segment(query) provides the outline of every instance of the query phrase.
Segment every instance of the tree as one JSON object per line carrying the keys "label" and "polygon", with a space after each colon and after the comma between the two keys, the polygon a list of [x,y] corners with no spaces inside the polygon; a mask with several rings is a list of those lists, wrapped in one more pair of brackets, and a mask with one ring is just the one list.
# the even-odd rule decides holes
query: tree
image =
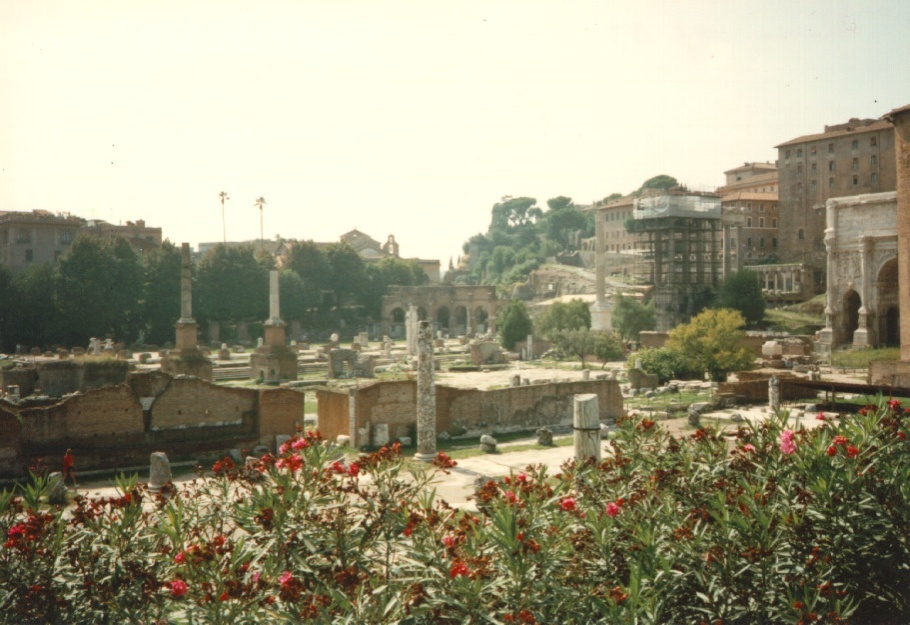
{"label": "tree", "polygon": [[527,336],[532,333],[533,325],[526,306],[521,300],[515,299],[511,299],[507,307],[498,315],[497,326],[500,333],[500,344],[506,349],[510,350],[514,348],[515,344],[526,339]]}
{"label": "tree", "polygon": [[58,275],[53,265],[46,263],[30,266],[23,272],[13,277],[11,292],[16,296],[8,302],[15,305],[9,307],[8,334],[4,333],[4,343],[13,346],[17,344],[33,346],[44,346],[63,341],[61,329],[64,323],[59,308],[57,297],[59,285]]}
{"label": "tree", "polygon": [[719,307],[733,309],[739,311],[748,323],[758,323],[764,318],[765,306],[765,300],[758,274],[747,269],[728,275],[721,285],[717,302]]}
{"label": "tree", "polygon": [[645,305],[633,298],[618,293],[613,300],[612,324],[613,328],[624,340],[638,342],[642,331],[653,330],[656,326],[656,317],[652,304]]}
{"label": "tree", "polygon": [[602,364],[602,370],[608,362],[622,360],[623,356],[623,350],[621,341],[618,335],[612,332],[595,332],[594,337],[593,354]]}
{"label": "tree", "polygon": [[639,190],[640,191],[648,189],[667,190],[679,187],[680,186],[677,180],[673,177],[668,175],[662,174],[650,178],[643,183]]}
{"label": "tree", "polygon": [[551,337],[554,343],[563,354],[576,356],[580,360],[582,369],[586,367],[585,360],[587,355],[592,354],[594,347],[594,334],[589,328],[579,327],[571,329],[560,329],[551,333]]}
{"label": "tree", "polygon": [[352,247],[345,243],[334,243],[326,247],[326,256],[332,281],[331,288],[334,293],[336,306],[341,307],[353,305],[359,302],[359,297],[367,285],[367,279],[364,261]]}
{"label": "tree", "polygon": [[194,276],[194,298],[198,303],[198,315],[193,311],[198,320],[222,322],[239,321],[249,321],[266,318],[268,311],[269,285],[267,273],[256,259],[251,246],[229,247],[221,245],[212,249],[199,261]]}
{"label": "tree", "polygon": [[226,246],[226,232],[225,209],[225,201],[230,199],[226,191],[221,191],[219,194],[219,198],[221,203],[222,209],[223,235],[223,242]]}
{"label": "tree", "polygon": [[8,348],[15,345],[16,340],[11,333],[14,315],[17,303],[21,305],[20,299],[14,285],[12,274],[6,266],[0,265],[0,351],[13,351]]}
{"label": "tree", "polygon": [[365,277],[366,285],[360,295],[360,302],[364,306],[366,314],[377,320],[381,315],[382,297],[387,294],[389,286],[395,285],[402,286],[414,286],[424,284],[428,279],[420,265],[415,261],[407,261],[394,257],[385,257],[376,262],[365,264]]}
{"label": "tree", "polygon": [[567,303],[558,301],[551,304],[537,318],[535,323],[537,334],[549,340],[554,340],[556,332],[563,330],[570,330],[582,328],[591,328],[591,319],[589,307],[583,300],[574,299]]}
{"label": "tree", "polygon": [[724,381],[727,372],[750,368],[754,360],[754,354],[744,345],[745,333],[743,329],[746,321],[738,311],[727,309],[709,310],[704,311],[692,319],[689,323],[678,326],[670,332],[666,346],[679,352],[692,369],[708,373],[714,381]]}
{"label": "tree", "polygon": [[588,225],[586,216],[576,207],[571,198],[564,196],[549,199],[547,203],[550,210],[544,214],[543,220],[545,233],[549,239],[557,243],[562,250],[569,247],[570,239],[569,234],[575,231],[585,231]]}
{"label": "tree", "polygon": [[64,339],[71,344],[85,344],[91,336],[110,337],[124,341],[132,341],[137,337],[140,324],[140,308],[144,283],[143,270],[135,251],[125,239],[118,237],[111,241],[103,241],[91,236],[84,235],[77,238],[59,262],[59,305]]}
{"label": "tree", "polygon": [[266,203],[265,198],[261,196],[254,201],[254,206],[258,207],[260,211],[260,252],[262,252],[264,248],[264,217],[263,208]]}
{"label": "tree", "polygon": [[630,354],[627,365],[630,370],[639,362],[642,370],[650,374],[657,375],[660,384],[664,384],[672,379],[688,378],[693,375],[683,355],[676,350],[666,347],[650,348],[639,350]]}
{"label": "tree", "polygon": [[142,313],[146,343],[161,344],[174,339],[174,325],[180,316],[181,308],[181,282],[182,260],[181,250],[166,240],[160,247],[147,255],[144,260],[144,291]]}

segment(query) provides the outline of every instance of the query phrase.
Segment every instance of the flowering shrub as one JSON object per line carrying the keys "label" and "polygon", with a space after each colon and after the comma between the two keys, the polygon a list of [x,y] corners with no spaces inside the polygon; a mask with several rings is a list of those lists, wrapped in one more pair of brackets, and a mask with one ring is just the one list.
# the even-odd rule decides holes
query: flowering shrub
{"label": "flowering shrub", "polygon": [[783,416],[725,438],[706,428],[677,440],[648,418],[621,421],[611,452],[601,463],[566,463],[555,476],[539,465],[482,486],[477,493],[477,512],[454,509],[433,495],[430,477],[455,465],[441,453],[432,472],[408,468],[396,445],[346,461],[315,435],[294,437],[279,452],[245,468],[221,460],[210,477],[153,496],[133,479],[120,479],[118,497],[91,499],[79,496],[67,511],[40,504],[42,480],[0,496],[0,613],[23,623],[441,623],[723,623],[727,624],[871,622],[885,614],[894,622],[910,612],[910,453],[907,439],[909,418],[899,404],[886,404],[855,416],[829,417],[814,431],[788,426]]}

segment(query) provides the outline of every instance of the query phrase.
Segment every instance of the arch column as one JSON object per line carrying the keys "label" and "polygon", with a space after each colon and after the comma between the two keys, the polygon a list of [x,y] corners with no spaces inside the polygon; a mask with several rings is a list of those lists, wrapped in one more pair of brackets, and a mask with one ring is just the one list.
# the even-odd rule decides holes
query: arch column
{"label": "arch column", "polygon": [[858,327],[854,333],[853,342],[853,347],[864,347],[870,345],[869,318],[872,312],[869,306],[871,291],[871,264],[874,241],[870,236],[860,237],[861,249],[860,255],[861,263],[861,305],[858,312]]}

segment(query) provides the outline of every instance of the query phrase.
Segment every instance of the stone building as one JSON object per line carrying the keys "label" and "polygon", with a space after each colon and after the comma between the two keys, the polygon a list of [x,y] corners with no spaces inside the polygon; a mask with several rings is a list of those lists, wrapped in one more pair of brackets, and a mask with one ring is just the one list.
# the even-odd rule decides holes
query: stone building
{"label": "stone building", "polygon": [[84,219],[67,214],[55,214],[42,210],[35,210],[31,212],[0,212],[0,262],[14,273],[22,271],[34,264],[42,264],[55,261],[65,254],[86,223]]}
{"label": "stone building", "polygon": [[455,336],[495,332],[500,302],[496,297],[495,286],[428,285],[424,286],[391,286],[382,300],[381,332],[395,339],[406,335],[406,310],[415,305],[419,320],[432,321],[434,334],[439,331]]}
{"label": "stone building", "polygon": [[826,205],[826,223],[825,240],[827,255],[826,327],[819,334],[819,351],[826,352],[843,345],[858,347],[877,346],[895,346],[899,344],[898,272],[897,249],[897,212],[896,193],[890,192],[829,199]]}
{"label": "stone building", "polygon": [[778,145],[780,218],[779,255],[784,263],[804,263],[811,273],[811,286],[807,295],[824,292],[827,260],[824,239],[826,213],[824,204],[831,198],[892,191],[896,188],[893,126],[888,120],[852,119],[848,123],[824,127],[824,132],[795,138]]}
{"label": "stone building", "polygon": [[111,224],[103,220],[88,220],[85,225],[84,232],[106,240],[111,240],[117,237],[125,238],[138,252],[146,252],[161,246],[162,242],[162,228],[147,226],[145,221],[140,219],[135,221],[128,221],[124,224]]}
{"label": "stone building", "polygon": [[601,204],[596,204],[587,210],[594,211],[595,231],[594,244],[595,288],[596,300],[590,307],[591,311],[592,330],[607,331],[612,330],[612,301],[607,295],[606,282],[608,276],[633,274],[636,266],[639,252],[636,248],[636,235],[627,229],[626,222],[633,218],[635,197],[631,195]]}
{"label": "stone building", "polygon": [[768,163],[745,163],[744,165],[724,172],[728,182],[715,191],[721,196],[722,210],[725,215],[731,213],[742,216],[742,223],[738,232],[732,233],[725,246],[730,256],[742,265],[750,265],[756,261],[776,257],[778,249],[779,212],[778,199],[778,175],[776,166]]}

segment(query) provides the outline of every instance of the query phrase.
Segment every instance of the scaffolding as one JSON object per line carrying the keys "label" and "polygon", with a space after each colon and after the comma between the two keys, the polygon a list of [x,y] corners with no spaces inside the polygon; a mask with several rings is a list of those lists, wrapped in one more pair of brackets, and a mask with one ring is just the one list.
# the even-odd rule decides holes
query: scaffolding
{"label": "scaffolding", "polygon": [[658,330],[667,330],[687,320],[701,309],[718,286],[722,275],[722,217],[720,196],[705,194],[668,194],[636,199],[633,215],[627,226],[629,231],[637,234],[636,249],[641,259],[636,268],[636,282],[654,285],[653,294]]}

